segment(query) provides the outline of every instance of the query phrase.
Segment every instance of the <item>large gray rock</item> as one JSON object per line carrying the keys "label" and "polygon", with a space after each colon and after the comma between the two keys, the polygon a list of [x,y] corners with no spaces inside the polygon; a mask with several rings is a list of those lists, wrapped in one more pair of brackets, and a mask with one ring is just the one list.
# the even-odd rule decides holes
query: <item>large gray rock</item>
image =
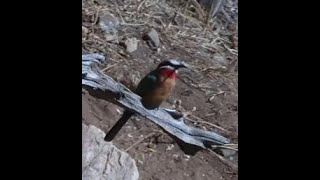
{"label": "large gray rock", "polygon": [[103,140],[105,133],[99,129],[93,126],[87,126],[83,124],[82,127],[82,180],[138,180],[139,176],[138,170],[134,161],[128,154],[118,149],[110,143]]}

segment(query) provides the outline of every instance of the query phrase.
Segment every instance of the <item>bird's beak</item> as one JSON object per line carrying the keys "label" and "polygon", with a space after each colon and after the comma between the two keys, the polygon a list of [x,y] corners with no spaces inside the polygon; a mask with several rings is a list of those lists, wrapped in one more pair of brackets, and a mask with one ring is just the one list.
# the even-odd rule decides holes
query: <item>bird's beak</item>
{"label": "bird's beak", "polygon": [[190,68],[189,65],[184,62],[181,62],[177,69],[182,68]]}
{"label": "bird's beak", "polygon": [[190,68],[190,66],[184,62],[181,62],[180,64],[176,66],[176,69],[185,68]]}

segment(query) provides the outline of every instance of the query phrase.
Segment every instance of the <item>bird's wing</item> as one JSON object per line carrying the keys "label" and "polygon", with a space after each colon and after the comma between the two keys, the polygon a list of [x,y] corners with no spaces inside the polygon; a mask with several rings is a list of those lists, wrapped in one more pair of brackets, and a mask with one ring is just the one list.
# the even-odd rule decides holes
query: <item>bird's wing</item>
{"label": "bird's wing", "polygon": [[149,92],[152,92],[155,87],[156,87],[158,79],[158,76],[156,72],[154,71],[152,71],[143,78],[138,85],[135,92],[139,95],[141,96],[145,95]]}

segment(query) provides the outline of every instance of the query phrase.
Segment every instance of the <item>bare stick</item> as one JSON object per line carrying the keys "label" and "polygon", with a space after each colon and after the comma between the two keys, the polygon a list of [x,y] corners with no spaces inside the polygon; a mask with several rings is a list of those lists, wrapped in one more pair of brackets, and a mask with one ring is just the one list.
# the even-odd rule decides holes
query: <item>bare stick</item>
{"label": "bare stick", "polygon": [[155,135],[157,133],[153,132],[151,133],[150,133],[146,136],[142,138],[133,144],[125,150],[127,152],[128,151],[134,146],[140,143],[146,139]]}

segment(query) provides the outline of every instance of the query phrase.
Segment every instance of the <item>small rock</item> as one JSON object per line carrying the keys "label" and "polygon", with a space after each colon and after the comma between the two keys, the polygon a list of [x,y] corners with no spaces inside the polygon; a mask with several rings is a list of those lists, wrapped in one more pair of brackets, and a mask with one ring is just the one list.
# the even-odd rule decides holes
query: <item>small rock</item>
{"label": "small rock", "polygon": [[88,35],[88,31],[89,32],[87,28],[84,26],[82,26],[82,41],[85,41]]}
{"label": "small rock", "polygon": [[221,65],[223,66],[221,67],[226,66],[230,63],[228,63],[226,58],[220,54],[217,53],[215,54],[213,59],[215,59],[213,60],[217,62]]}
{"label": "small rock", "polygon": [[119,24],[120,24],[118,19],[113,15],[111,14],[102,14],[100,17],[99,24],[102,30],[103,30],[107,33],[116,33],[118,28],[119,28]]}
{"label": "small rock", "polygon": [[178,158],[180,156],[176,154],[171,155],[175,158]]}
{"label": "small rock", "polygon": [[131,53],[135,51],[136,49],[137,51],[138,45],[138,40],[135,38],[128,38],[125,42],[127,52]]}
{"label": "small rock", "polygon": [[143,165],[143,161],[142,161],[138,159],[138,163],[142,165]]}
{"label": "small rock", "polygon": [[117,41],[118,39],[118,38],[117,34],[106,34],[105,37],[107,42],[113,41]]}
{"label": "small rock", "polygon": [[221,149],[221,151],[224,157],[231,158],[237,155],[237,151],[226,149]]}
{"label": "small rock", "polygon": [[88,29],[84,26],[82,26],[82,35],[84,35],[88,34]]}
{"label": "small rock", "polygon": [[131,79],[130,79],[133,85],[136,86],[138,85],[141,79],[141,75],[138,71],[132,74],[131,75]]}
{"label": "small rock", "polygon": [[184,155],[186,161],[189,161],[190,160],[190,156],[188,155]]}
{"label": "small rock", "polygon": [[144,41],[145,39],[150,47],[151,48],[155,50],[156,50],[159,45],[160,45],[160,41],[159,36],[155,29],[152,28],[144,37]]}
{"label": "small rock", "polygon": [[160,59],[156,59],[155,62],[156,63],[160,63],[162,61]]}
{"label": "small rock", "polygon": [[166,149],[166,151],[169,151],[173,149],[174,145],[172,144],[170,144]]}

